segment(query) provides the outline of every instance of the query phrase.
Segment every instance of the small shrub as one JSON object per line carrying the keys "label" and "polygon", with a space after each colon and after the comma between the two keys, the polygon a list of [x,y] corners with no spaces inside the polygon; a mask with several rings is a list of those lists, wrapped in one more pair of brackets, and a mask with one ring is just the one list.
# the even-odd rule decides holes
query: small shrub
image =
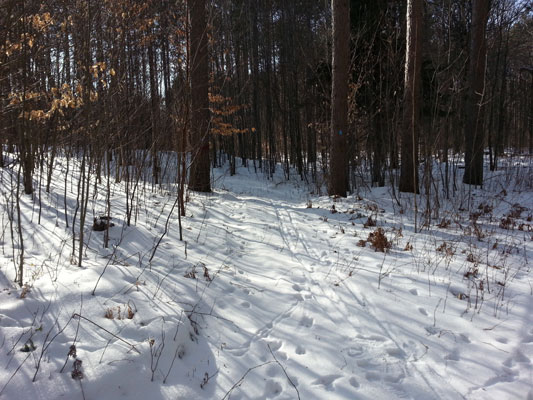
{"label": "small shrub", "polygon": [[492,212],[493,210],[493,206],[483,203],[482,203],[478,206],[478,210],[482,211],[484,215],[485,214],[488,214]]}
{"label": "small shrub", "polygon": [[111,307],[106,310],[104,317],[108,319],[115,319],[119,320],[128,319],[133,319],[135,312],[131,306],[132,305],[128,304],[124,306],[124,312],[122,312],[121,306]]}
{"label": "small shrub", "polygon": [[527,208],[521,206],[520,204],[516,203],[515,202],[512,207],[507,216],[514,219],[520,218],[522,213],[523,212],[527,210]]}
{"label": "small shrub", "polygon": [[474,269],[469,269],[463,276],[468,279],[472,278],[476,278],[477,277],[479,272],[478,268],[472,268]]}
{"label": "small shrub", "polygon": [[470,252],[467,256],[466,261],[467,261],[471,263],[475,263],[477,262],[474,255],[471,253]]}
{"label": "small shrub", "polygon": [[377,223],[375,222],[377,221],[370,216],[369,216],[363,226],[365,227],[363,228],[374,227],[375,227]]}
{"label": "small shrub", "polygon": [[449,227],[451,223],[452,222],[448,219],[443,218],[437,226],[440,228],[444,229]]}
{"label": "small shrub", "polygon": [[451,246],[446,243],[448,242],[444,242],[438,247],[437,247],[436,251],[440,252],[445,254],[446,256],[451,257],[455,254],[454,250]]}
{"label": "small shrub", "polygon": [[108,308],[105,313],[104,317],[108,319],[114,319],[114,314],[112,308]]}
{"label": "small shrub", "polygon": [[204,265],[203,264],[203,268],[204,272],[203,275],[206,281],[210,282],[211,280],[212,282],[212,278],[210,277],[208,268]]}
{"label": "small shrub", "polygon": [[375,250],[381,252],[385,252],[391,248],[392,246],[391,242],[387,238],[383,229],[384,228],[377,228],[375,231],[370,233],[367,240]]}
{"label": "small shrub", "polygon": [[25,283],[20,294],[19,298],[23,299],[27,297],[31,290],[31,286]]}
{"label": "small shrub", "polygon": [[81,380],[83,377],[83,373],[81,369],[82,362],[83,361],[77,358],[76,358],[73,364],[73,370],[71,374],[72,379],[77,380]]}
{"label": "small shrub", "polygon": [[508,216],[507,217],[503,217],[500,222],[499,227],[503,229],[510,230],[514,229],[515,223],[514,219]]}

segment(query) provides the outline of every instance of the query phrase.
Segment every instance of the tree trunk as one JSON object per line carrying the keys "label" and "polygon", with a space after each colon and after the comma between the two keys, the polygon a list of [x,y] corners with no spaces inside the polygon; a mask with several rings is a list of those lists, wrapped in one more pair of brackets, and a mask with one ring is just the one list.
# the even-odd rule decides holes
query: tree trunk
{"label": "tree trunk", "polygon": [[346,197],[348,189],[347,168],[347,142],[346,137],[347,133],[348,101],[348,83],[350,59],[350,25],[349,0],[332,0],[333,24],[333,63],[332,102],[331,143],[330,168],[329,186],[328,191],[329,195],[334,195]]}
{"label": "tree trunk", "polygon": [[484,140],[483,117],[483,102],[485,83],[485,72],[486,56],[485,33],[489,10],[489,0],[473,0],[472,5],[472,21],[470,45],[470,57],[468,78],[470,85],[467,97],[466,106],[467,119],[464,132],[466,149],[465,150],[465,173],[463,179],[464,184],[482,185],[483,181],[483,152]]}
{"label": "tree trunk", "polygon": [[421,48],[422,22],[422,0],[409,0],[407,6],[407,27],[405,73],[404,88],[403,117],[401,148],[401,163],[399,189],[401,192],[419,193],[418,174],[418,137],[420,106],[421,70],[422,59]]}
{"label": "tree trunk", "polygon": [[194,191],[203,192],[211,192],[210,182],[209,127],[209,108],[208,89],[209,81],[208,58],[208,46],[206,12],[206,0],[190,0],[191,34],[191,56],[192,60],[191,79],[192,107],[192,144],[193,144],[191,169],[189,180],[189,189]]}

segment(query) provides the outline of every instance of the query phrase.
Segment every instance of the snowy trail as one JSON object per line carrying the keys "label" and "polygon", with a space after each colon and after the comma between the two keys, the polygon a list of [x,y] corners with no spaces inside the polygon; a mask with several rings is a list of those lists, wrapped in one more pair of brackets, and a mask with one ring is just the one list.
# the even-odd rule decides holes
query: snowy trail
{"label": "snowy trail", "polygon": [[[336,251],[327,237],[325,246],[317,231],[313,232],[313,225],[307,225],[307,235],[300,232],[306,222],[296,210],[303,208],[301,200],[279,202],[256,199],[247,194],[241,198],[236,198],[238,205],[231,214],[240,220],[239,229],[258,239],[247,241],[245,250],[249,257],[256,258],[262,254],[270,254],[277,249],[277,267],[270,272],[283,276],[275,285],[288,284],[290,288],[275,293],[278,303],[290,305],[264,325],[257,325],[254,332],[239,346],[225,349],[235,356],[242,356],[254,347],[260,347],[262,343],[274,344],[275,353],[286,363],[286,368],[300,376],[303,371],[307,379],[300,379],[299,388],[310,398],[321,398],[327,394],[328,398],[362,398],[375,395],[384,396],[391,391],[402,397],[414,396],[428,398],[442,398],[446,394],[435,391],[434,386],[442,387],[446,384],[437,376],[427,377],[422,368],[417,368],[413,363],[414,354],[409,354],[402,348],[406,338],[398,338],[377,318],[375,308],[367,298],[357,295],[344,285],[333,286],[334,279],[324,279],[327,270],[331,270],[331,256],[336,257]],[[264,287],[267,292],[271,283],[259,274],[256,267],[247,268],[246,256],[239,255],[235,266],[251,278],[255,286]],[[338,294],[339,290],[356,300],[349,307]],[[266,235],[258,233],[269,229],[277,231],[278,237],[271,235],[265,241]],[[294,348],[290,348],[291,335],[295,335],[299,344]],[[326,251],[323,256],[314,251],[320,245]],[[256,201],[261,204],[261,212],[257,213]],[[328,370],[336,373],[320,374],[320,370]],[[248,303],[259,305],[261,301],[257,299]]]}

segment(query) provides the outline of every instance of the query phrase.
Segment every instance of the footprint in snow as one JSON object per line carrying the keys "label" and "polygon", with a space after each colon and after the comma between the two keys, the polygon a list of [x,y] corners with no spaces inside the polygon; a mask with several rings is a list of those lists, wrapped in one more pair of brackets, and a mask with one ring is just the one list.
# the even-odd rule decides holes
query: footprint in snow
{"label": "footprint in snow", "polygon": [[348,356],[352,357],[356,357],[362,355],[364,351],[363,347],[361,346],[356,346],[348,348],[347,352]]}
{"label": "footprint in snow", "polygon": [[279,350],[282,346],[282,342],[280,341],[267,341],[267,344],[273,352]]}
{"label": "footprint in snow", "polygon": [[295,284],[292,286],[293,290],[294,290],[298,292],[302,291],[303,290],[301,286],[297,284]]}
{"label": "footprint in snow", "polygon": [[267,375],[270,377],[274,377],[277,375],[278,375],[279,366],[271,364],[272,365],[269,365],[266,371],[266,375]]}
{"label": "footprint in snow", "polygon": [[417,295],[419,294],[417,289],[416,288],[412,288],[414,289],[409,290],[410,293],[415,296],[419,296]]}
{"label": "footprint in snow", "polygon": [[300,325],[306,327],[306,328],[310,328],[313,326],[314,322],[313,318],[305,316],[304,316],[300,322]]}
{"label": "footprint in snow", "polygon": [[374,362],[374,360],[369,358],[364,358],[366,359],[361,359],[356,361],[357,366],[358,366],[365,369],[373,369],[377,367],[381,364]]}
{"label": "footprint in snow", "polygon": [[445,356],[444,359],[448,361],[460,361],[460,356],[459,351],[457,348],[450,353]]}
{"label": "footprint in snow", "polygon": [[381,379],[380,373],[374,371],[370,371],[365,374],[365,378],[369,381],[377,381]]}
{"label": "footprint in snow", "polygon": [[400,383],[405,377],[406,376],[402,373],[397,374],[399,375],[395,375],[389,374],[385,375],[383,379],[387,382],[397,384],[395,383]]}
{"label": "footprint in snow", "polygon": [[278,396],[282,393],[283,389],[281,384],[277,381],[272,379],[270,379],[266,381],[265,386],[264,396],[266,399],[271,398],[277,397]]}
{"label": "footprint in snow", "polygon": [[341,377],[341,375],[333,374],[329,375],[327,375],[320,377],[313,382],[312,384],[318,386],[322,385],[323,386],[327,386],[325,387],[332,385],[335,381]]}
{"label": "footprint in snow", "polygon": [[464,334],[461,334],[459,335],[461,339],[464,343],[471,343],[470,339],[469,339],[468,335]]}
{"label": "footprint in snow", "polygon": [[251,306],[249,302],[245,301],[241,303],[241,306],[244,308],[250,308]]}
{"label": "footprint in snow", "polygon": [[404,359],[406,358],[406,354],[402,349],[398,348],[389,348],[385,350],[389,356],[394,357],[400,359]]}
{"label": "footprint in snow", "polygon": [[523,338],[522,343],[526,344],[527,343],[533,343],[533,334],[529,335],[528,335]]}
{"label": "footprint in snow", "polygon": [[357,381],[355,377],[351,377],[349,380],[350,385],[355,388],[359,388],[360,386],[359,382]]}
{"label": "footprint in snow", "polygon": [[427,310],[422,307],[419,307],[418,310],[421,314],[425,316],[429,316],[428,312],[427,311]]}
{"label": "footprint in snow", "polygon": [[294,282],[299,283],[304,283],[306,280],[307,279],[303,276],[293,276],[292,279]]}
{"label": "footprint in snow", "polygon": [[231,294],[232,293],[236,290],[235,289],[233,286],[229,286],[225,291],[225,293]]}
{"label": "footprint in snow", "polygon": [[387,340],[385,337],[378,335],[373,334],[371,335],[366,336],[358,333],[357,338],[366,340],[370,341],[383,342]]}
{"label": "footprint in snow", "polygon": [[299,355],[302,355],[306,353],[306,349],[301,345],[298,345],[295,350],[295,353]]}
{"label": "footprint in snow", "polygon": [[514,361],[515,361],[518,363],[527,364],[531,364],[531,361],[529,357],[528,357],[523,353],[519,350],[516,350],[513,357]]}

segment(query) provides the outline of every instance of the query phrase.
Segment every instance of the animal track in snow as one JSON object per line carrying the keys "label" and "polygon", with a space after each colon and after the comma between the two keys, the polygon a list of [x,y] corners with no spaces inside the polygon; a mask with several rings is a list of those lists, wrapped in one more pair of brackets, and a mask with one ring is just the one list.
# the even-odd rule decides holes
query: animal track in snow
{"label": "animal track in snow", "polygon": [[383,342],[387,340],[385,337],[378,335],[372,334],[374,335],[368,335],[366,336],[358,333],[357,338],[366,340],[371,341]]}
{"label": "animal track in snow", "polygon": [[273,352],[279,350],[282,346],[282,342],[280,341],[267,341],[267,343],[270,348]]}
{"label": "animal track in snow", "polygon": [[321,385],[325,386],[329,386],[335,382],[335,381],[341,377],[341,375],[333,374],[329,375],[325,375],[313,381],[313,385],[317,385],[317,386]]}
{"label": "animal track in snow", "polygon": [[297,284],[295,284],[292,286],[293,290],[294,290],[299,292],[303,290],[301,286]]}
{"label": "animal track in snow", "polygon": [[533,343],[533,335],[528,335],[523,338],[522,343]]}
{"label": "animal track in snow", "polygon": [[348,348],[347,352],[348,356],[352,357],[356,357],[362,355],[364,351],[363,347],[361,346],[356,346]]}
{"label": "animal track in snow", "polygon": [[271,379],[270,379],[266,381],[264,394],[265,398],[271,398],[279,396],[282,392],[283,390],[282,386],[278,381]]}
{"label": "animal track in snow", "polygon": [[422,307],[419,307],[418,310],[421,314],[425,316],[429,316],[428,312],[427,311],[427,310]]}
{"label": "animal track in snow", "polygon": [[266,371],[266,375],[267,375],[270,377],[275,377],[278,373],[278,369],[280,368],[276,365],[272,364],[270,365],[269,365]]}
{"label": "animal track in snow", "polygon": [[295,350],[295,353],[299,355],[302,355],[306,353],[306,352],[305,348],[301,345],[298,345]]}
{"label": "animal track in snow", "polygon": [[445,356],[444,359],[450,361],[460,361],[460,357],[459,352],[456,348],[455,350]]}
{"label": "animal track in snow", "polygon": [[306,327],[306,328],[310,328],[313,326],[314,322],[313,318],[305,316],[301,319],[300,324],[300,325]]}
{"label": "animal track in snow", "polygon": [[366,369],[375,368],[379,366],[379,364],[374,362],[373,359],[367,358],[363,359],[361,359],[356,361],[357,366],[361,367]]}
{"label": "animal track in snow", "polygon": [[357,381],[355,377],[351,377],[349,380],[350,385],[355,388],[359,388],[360,386],[359,382]]}
{"label": "animal track in snow", "polygon": [[418,296],[418,290],[415,288],[411,289],[409,291],[412,295],[417,296]]}
{"label": "animal track in snow", "polygon": [[398,348],[390,348],[386,349],[387,354],[391,356],[399,359],[403,359],[406,358],[406,354],[402,349]]}
{"label": "animal track in snow", "polygon": [[244,308],[250,308],[251,306],[249,302],[245,301],[241,303],[241,306]]}
{"label": "animal track in snow", "polygon": [[365,378],[369,381],[377,381],[381,378],[379,373],[378,372],[370,371],[365,374]]}
{"label": "animal track in snow", "polygon": [[399,375],[393,375],[389,374],[385,375],[383,379],[387,382],[392,383],[398,383],[402,381],[405,377],[406,376],[402,373],[397,374]]}

